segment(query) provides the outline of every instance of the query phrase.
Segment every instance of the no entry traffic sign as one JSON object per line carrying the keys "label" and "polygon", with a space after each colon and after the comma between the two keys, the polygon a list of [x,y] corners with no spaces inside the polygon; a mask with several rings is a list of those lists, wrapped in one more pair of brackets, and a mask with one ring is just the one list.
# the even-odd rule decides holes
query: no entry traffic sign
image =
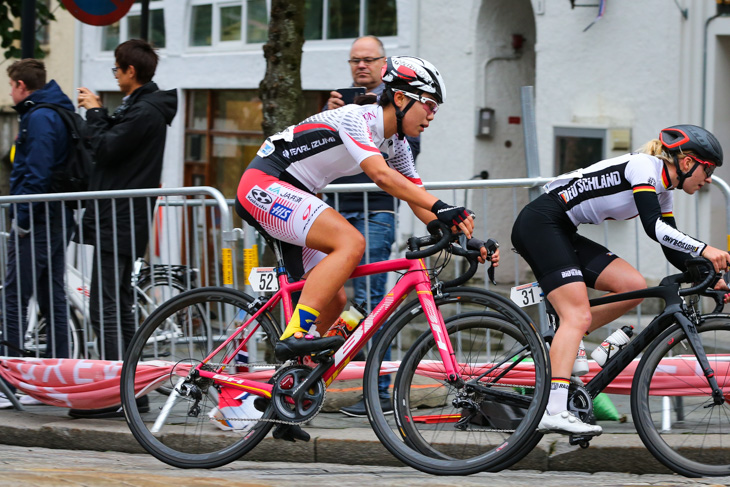
{"label": "no entry traffic sign", "polygon": [[111,25],[126,15],[133,4],[135,0],[60,0],[63,4],[74,17],[84,23],[97,26]]}

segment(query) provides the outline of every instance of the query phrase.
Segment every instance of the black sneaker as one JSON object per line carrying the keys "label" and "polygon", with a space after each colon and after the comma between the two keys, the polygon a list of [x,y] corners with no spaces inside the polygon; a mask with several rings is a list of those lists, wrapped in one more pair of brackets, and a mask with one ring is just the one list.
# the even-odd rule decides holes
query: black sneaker
{"label": "black sneaker", "polygon": [[[350,406],[341,408],[340,411],[344,414],[353,417],[367,417],[367,414],[363,398],[358,401],[358,402]],[[384,414],[392,414],[393,412],[392,402],[390,398],[380,398],[380,404]]]}
{"label": "black sneaker", "polygon": [[298,356],[302,356],[329,350],[336,351],[345,342],[344,338],[338,335],[330,337],[315,337],[311,335],[305,335],[302,333],[297,333],[283,340],[280,340],[276,343],[274,352],[277,360],[282,361],[288,360]]}

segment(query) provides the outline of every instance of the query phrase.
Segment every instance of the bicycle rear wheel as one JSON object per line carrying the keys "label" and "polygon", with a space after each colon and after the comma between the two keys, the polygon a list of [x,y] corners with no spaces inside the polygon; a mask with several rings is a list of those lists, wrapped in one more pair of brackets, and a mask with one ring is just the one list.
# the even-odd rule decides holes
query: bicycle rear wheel
{"label": "bicycle rear wheel", "polygon": [[[53,353],[47,351],[48,336],[51,332],[49,320],[38,311],[37,314],[37,325],[35,329],[26,331],[23,348],[26,350],[34,353],[36,357],[53,356]],[[68,309],[68,335],[69,349],[68,358],[76,359],[81,358],[82,353],[83,337],[81,324],[73,308]]]}
{"label": "bicycle rear wheel", "polygon": [[730,315],[717,315],[706,319],[696,328],[720,388],[723,392],[725,402],[718,405],[714,403],[708,383],[701,371],[685,334],[677,323],[650,344],[637,368],[633,381],[631,399],[631,411],[638,433],[648,450],[662,463],[677,473],[690,477],[715,476],[730,476],[730,441],[727,436],[730,431],[730,327]]}
{"label": "bicycle rear wheel", "polygon": [[[526,315],[503,298],[483,290],[468,288],[448,289],[436,303],[445,319],[450,341],[455,353],[463,383],[449,381],[443,372],[438,343],[426,322],[419,304],[414,302],[391,320],[373,345],[365,371],[365,399],[369,420],[380,440],[398,459],[419,470],[436,475],[465,475],[487,470],[500,470],[503,463],[514,464],[516,455],[527,455],[529,451],[522,448],[536,428],[548,397],[549,373],[545,344]],[[378,396],[377,378],[381,375],[391,374],[397,370],[392,393],[394,412],[392,419],[384,415]],[[384,360],[390,347],[393,361]]]}
{"label": "bicycle rear wheel", "polygon": [[[214,468],[234,461],[256,446],[272,427],[273,407],[268,407],[263,414],[246,413],[229,421],[230,430],[222,431],[213,417],[225,387],[206,379],[187,377],[190,369],[203,361],[229,336],[249,318],[254,299],[241,292],[225,288],[200,288],[183,293],[165,303],[152,313],[135,335],[125,360],[121,378],[122,402],[127,422],[134,436],[147,451],[165,463],[182,468]],[[271,352],[280,330],[272,316],[264,313],[246,329],[242,336],[251,338],[247,340],[248,354],[262,356]],[[237,363],[232,357],[234,341],[215,355],[206,365],[206,370],[219,371],[230,377],[243,372],[250,364]],[[237,396],[243,391],[228,387],[225,394],[229,397]],[[138,396],[148,395],[149,409],[135,397],[135,390]],[[173,391],[169,396],[159,392],[160,386],[167,386]],[[257,328],[261,331],[255,336],[250,334]]]}

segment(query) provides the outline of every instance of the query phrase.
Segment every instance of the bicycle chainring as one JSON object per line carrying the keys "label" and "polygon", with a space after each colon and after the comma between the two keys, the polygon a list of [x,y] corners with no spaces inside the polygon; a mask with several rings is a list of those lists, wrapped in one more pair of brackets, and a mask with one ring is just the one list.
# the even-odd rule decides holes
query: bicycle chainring
{"label": "bicycle chainring", "polygon": [[324,404],[326,389],[323,379],[319,379],[306,391],[302,395],[299,401],[294,401],[294,395],[313,371],[310,367],[303,365],[292,365],[281,368],[272,378],[273,387],[272,394],[272,401],[278,417],[282,420],[293,423],[303,423],[308,421],[318,414]]}
{"label": "bicycle chainring", "polygon": [[568,410],[586,424],[593,424],[595,423],[593,411],[593,402],[592,398],[585,388],[574,383],[571,383],[569,387],[568,398]]}

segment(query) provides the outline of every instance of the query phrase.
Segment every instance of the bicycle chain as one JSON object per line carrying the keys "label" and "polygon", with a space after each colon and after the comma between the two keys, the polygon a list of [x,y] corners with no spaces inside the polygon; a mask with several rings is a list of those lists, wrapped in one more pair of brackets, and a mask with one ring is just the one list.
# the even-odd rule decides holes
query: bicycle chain
{"label": "bicycle chain", "polygon": [[[226,417],[225,420],[248,422],[268,422],[277,424],[294,425],[301,425],[306,423],[297,422],[278,419],[246,418],[230,418]],[[248,367],[261,368],[269,368],[273,367],[277,368],[286,365],[293,365],[289,362],[282,364],[275,364],[260,362],[255,363],[248,363],[242,366]],[[515,430],[493,429],[469,429],[469,432],[498,433],[514,433]],[[326,388],[323,391],[323,400],[322,400],[319,408],[312,418],[313,419],[319,414],[324,405],[324,400],[326,396]],[[525,387],[521,384],[511,384],[499,383],[500,386],[507,387]],[[231,366],[231,364],[213,363],[209,363],[206,365],[219,366]]]}
{"label": "bicycle chain", "polygon": [[[318,410],[314,414],[310,420],[306,422],[297,422],[271,418],[267,419],[263,418],[242,418],[226,417],[226,421],[257,422],[266,422],[278,424],[293,425],[299,425],[306,424],[319,414],[324,405],[324,401],[326,397],[326,387],[323,391],[323,397]],[[294,365],[297,363],[289,361],[289,362],[277,364],[258,362],[242,364],[236,364],[235,366],[262,368],[269,368],[273,367],[277,368],[287,365]],[[232,364],[214,363],[207,363],[206,365],[225,367],[232,367]]]}

